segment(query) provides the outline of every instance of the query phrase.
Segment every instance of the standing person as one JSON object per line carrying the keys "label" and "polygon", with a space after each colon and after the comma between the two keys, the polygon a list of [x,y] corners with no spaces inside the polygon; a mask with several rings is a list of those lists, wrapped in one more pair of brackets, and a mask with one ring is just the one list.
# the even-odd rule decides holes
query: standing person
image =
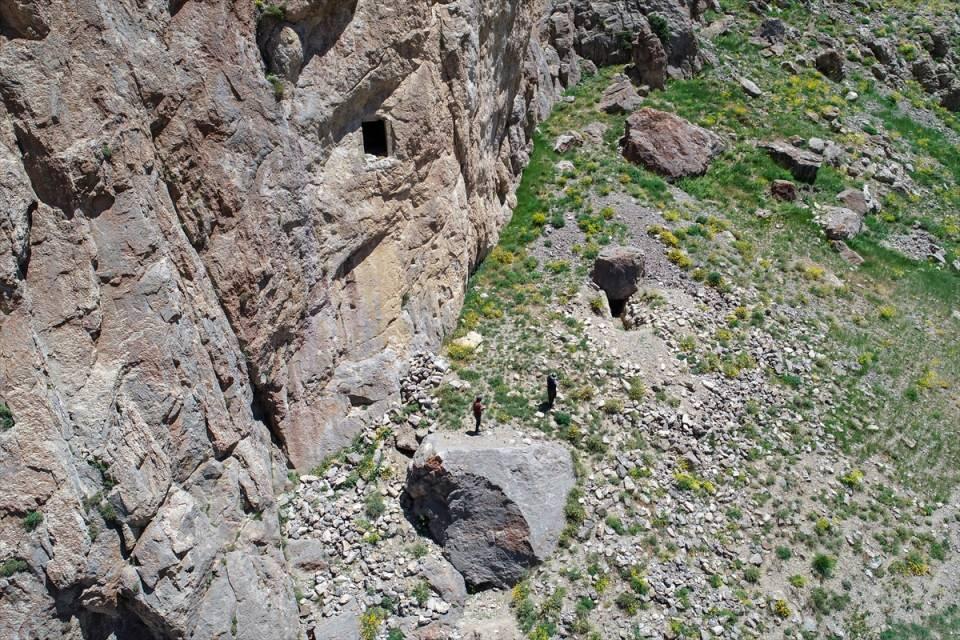
{"label": "standing person", "polygon": [[554,374],[550,373],[547,377],[547,385],[548,407],[552,408],[555,402],[557,393],[557,380]]}
{"label": "standing person", "polygon": [[473,414],[475,419],[475,434],[479,435],[482,415],[484,409],[481,396],[477,396],[474,401],[472,405]]}

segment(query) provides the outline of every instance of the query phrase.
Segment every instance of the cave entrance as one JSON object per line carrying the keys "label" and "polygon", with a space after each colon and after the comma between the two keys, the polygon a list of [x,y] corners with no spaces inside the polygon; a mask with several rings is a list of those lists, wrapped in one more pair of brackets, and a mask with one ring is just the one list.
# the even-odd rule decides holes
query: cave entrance
{"label": "cave entrance", "polygon": [[362,122],[362,133],[364,153],[370,155],[381,157],[385,157],[389,156],[390,148],[388,132],[387,120],[380,119]]}
{"label": "cave entrance", "polygon": [[608,293],[607,296],[608,304],[613,318],[622,318],[626,307],[626,305],[630,298],[611,298]]}

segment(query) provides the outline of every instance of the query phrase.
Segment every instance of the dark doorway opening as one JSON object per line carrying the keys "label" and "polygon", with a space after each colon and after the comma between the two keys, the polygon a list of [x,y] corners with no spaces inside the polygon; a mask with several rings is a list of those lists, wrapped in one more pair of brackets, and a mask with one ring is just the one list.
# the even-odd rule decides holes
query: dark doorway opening
{"label": "dark doorway opening", "polygon": [[362,132],[364,153],[380,157],[385,157],[389,155],[387,127],[386,120],[362,121]]}

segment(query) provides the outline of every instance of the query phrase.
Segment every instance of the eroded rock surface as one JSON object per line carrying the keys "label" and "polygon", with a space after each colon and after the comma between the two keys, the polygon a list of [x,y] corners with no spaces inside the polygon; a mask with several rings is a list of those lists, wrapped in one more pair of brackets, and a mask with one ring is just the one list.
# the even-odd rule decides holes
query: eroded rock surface
{"label": "eroded rock surface", "polygon": [[[278,529],[276,499],[290,466],[307,470],[349,442],[397,396],[410,354],[435,349],[457,318],[471,268],[489,251],[510,214],[518,178],[529,157],[531,133],[561,94],[598,63],[631,56],[634,25],[657,25],[671,75],[691,75],[699,64],[693,25],[705,3],[652,0],[549,2],[457,0],[451,3],[296,0],[283,3],[0,0],[0,352],[0,400],[11,408],[16,426],[0,434],[0,559],[21,559],[28,568],[8,578],[0,605],[0,637],[220,637],[235,626],[237,638],[298,638],[297,605]],[[318,548],[302,548],[291,561],[305,567],[323,563]],[[28,532],[22,522],[34,510],[43,520]],[[404,447],[415,447],[417,432],[405,434]]]}
{"label": "eroded rock surface", "polygon": [[496,437],[437,433],[425,439],[409,467],[406,484],[410,512],[414,517],[426,519],[432,537],[443,546],[445,554],[469,585],[507,587],[519,581],[528,569],[547,558],[554,550],[564,525],[564,503],[575,481],[569,450],[556,443],[527,444],[501,441]]}
{"label": "eroded rock surface", "polygon": [[[492,245],[508,216],[533,127],[580,71],[572,40],[546,26],[547,3],[507,0],[494,11],[478,0],[433,3],[295,1],[277,7],[246,2],[0,2],[0,350],[0,400],[12,410],[16,426],[0,433],[0,560],[20,559],[29,567],[6,580],[0,599],[0,637],[221,637],[235,627],[235,638],[301,637],[293,586],[281,547],[275,498],[290,465],[308,469],[359,433],[363,415],[374,415],[399,393],[399,378],[411,352],[436,347],[459,313],[468,272]],[[364,147],[362,122],[383,121],[385,156]],[[27,531],[22,520],[32,511],[42,515],[39,525]],[[295,561],[316,564],[315,549]]]}

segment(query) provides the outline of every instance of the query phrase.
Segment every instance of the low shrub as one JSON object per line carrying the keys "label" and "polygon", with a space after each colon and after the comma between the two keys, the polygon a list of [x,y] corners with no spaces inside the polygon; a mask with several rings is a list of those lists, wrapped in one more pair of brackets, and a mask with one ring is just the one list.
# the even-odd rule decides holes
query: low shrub
{"label": "low shrub", "polygon": [[834,557],[824,554],[817,554],[812,561],[812,565],[813,569],[822,579],[826,579],[832,577],[836,564],[836,560]]}
{"label": "low shrub", "polygon": [[38,511],[31,511],[23,518],[23,526],[28,531],[32,531],[36,529],[42,521],[43,519],[42,513]]}

